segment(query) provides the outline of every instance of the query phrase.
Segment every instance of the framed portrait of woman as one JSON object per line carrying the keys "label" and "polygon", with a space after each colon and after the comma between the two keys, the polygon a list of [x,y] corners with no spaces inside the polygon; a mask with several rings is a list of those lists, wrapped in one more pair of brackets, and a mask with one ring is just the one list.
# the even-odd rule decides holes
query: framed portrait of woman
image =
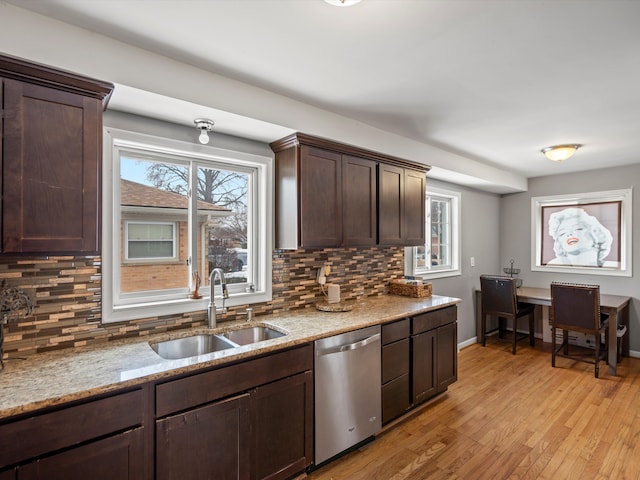
{"label": "framed portrait of woman", "polygon": [[631,221],[632,189],[532,198],[532,270],[571,273],[581,273],[622,276],[631,276]]}

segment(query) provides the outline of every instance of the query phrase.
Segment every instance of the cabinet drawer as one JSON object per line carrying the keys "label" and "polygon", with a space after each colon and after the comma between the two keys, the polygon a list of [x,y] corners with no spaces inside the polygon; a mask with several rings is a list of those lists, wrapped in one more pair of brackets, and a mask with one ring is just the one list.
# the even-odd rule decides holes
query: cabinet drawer
{"label": "cabinet drawer", "polygon": [[410,335],[410,319],[404,319],[396,322],[381,325],[381,340],[383,346],[401,339],[406,338]]}
{"label": "cabinet drawer", "polygon": [[408,338],[399,341],[382,347],[382,382],[383,384],[397,377],[409,372],[410,354],[410,343]]}
{"label": "cabinet drawer", "polygon": [[156,385],[156,416],[160,417],[210,402],[228,396],[298,373],[312,369],[313,363],[313,348],[311,343],[292,350],[276,353],[256,359],[233,365],[224,367],[161,384]]}
{"label": "cabinet drawer", "polygon": [[413,318],[412,329],[412,333],[416,334],[431,330],[440,326],[457,321],[457,306],[452,306],[441,309],[435,310],[415,316]]}
{"label": "cabinet drawer", "polygon": [[66,447],[142,424],[143,420],[144,397],[142,389],[128,392],[47,413],[37,415],[0,426],[0,467],[16,463]]}
{"label": "cabinet drawer", "polygon": [[406,412],[410,407],[410,391],[409,374],[405,374],[382,386],[382,424],[386,423],[398,417]]}
{"label": "cabinet drawer", "polygon": [[68,480],[73,479],[108,480],[145,479],[145,475],[144,440],[143,436],[144,428],[141,427],[98,440],[39,459],[18,467],[19,480]]}

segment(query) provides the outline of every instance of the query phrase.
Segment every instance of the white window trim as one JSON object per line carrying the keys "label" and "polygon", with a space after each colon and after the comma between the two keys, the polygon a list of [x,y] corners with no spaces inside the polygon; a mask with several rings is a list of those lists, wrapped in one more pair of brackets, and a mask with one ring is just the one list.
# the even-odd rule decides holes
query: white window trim
{"label": "white window trim", "polygon": [[119,186],[119,153],[120,149],[136,149],[151,150],[172,155],[186,157],[193,160],[222,160],[230,162],[237,166],[247,166],[258,170],[256,190],[256,198],[248,198],[259,217],[256,231],[250,231],[254,251],[249,253],[251,259],[260,258],[261,262],[257,265],[254,284],[259,287],[253,292],[244,292],[233,293],[230,289],[230,296],[224,304],[231,306],[272,301],[272,268],[273,230],[271,220],[273,216],[273,159],[269,157],[185,142],[111,128],[105,128],[103,146],[102,283],[102,323],[111,323],[143,318],[187,313],[207,309],[210,297],[210,288],[203,286],[199,289],[204,298],[193,300],[188,297],[188,287],[183,297],[162,301],[152,298],[138,297],[136,303],[114,306],[115,291],[119,280],[114,278],[113,262],[119,262],[120,253],[114,251],[114,225],[120,225]]}
{"label": "white window trim", "polygon": [[[437,267],[428,271],[421,270],[416,272],[415,257],[417,247],[405,247],[405,275],[420,277],[426,280],[457,276],[461,275],[460,259],[461,257],[461,193],[436,187],[431,187],[427,193],[425,200],[426,203],[430,196],[435,196],[447,198],[451,200],[451,241],[452,239],[451,251],[452,259],[451,266],[443,267]],[[425,243],[430,237],[430,226],[427,225],[427,219],[425,219]]]}

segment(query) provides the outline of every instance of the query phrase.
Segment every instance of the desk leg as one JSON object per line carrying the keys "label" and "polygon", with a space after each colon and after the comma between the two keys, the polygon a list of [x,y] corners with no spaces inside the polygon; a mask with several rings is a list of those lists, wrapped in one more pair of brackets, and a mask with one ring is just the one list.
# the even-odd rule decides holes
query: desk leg
{"label": "desk leg", "polygon": [[609,315],[608,336],[608,357],[609,373],[615,376],[617,372],[617,324],[618,326],[617,316],[618,310],[613,308],[608,311]]}
{"label": "desk leg", "polygon": [[541,307],[542,316],[541,320],[543,341],[545,343],[552,343],[552,330],[550,322],[549,313],[550,307],[546,305],[540,305]]}

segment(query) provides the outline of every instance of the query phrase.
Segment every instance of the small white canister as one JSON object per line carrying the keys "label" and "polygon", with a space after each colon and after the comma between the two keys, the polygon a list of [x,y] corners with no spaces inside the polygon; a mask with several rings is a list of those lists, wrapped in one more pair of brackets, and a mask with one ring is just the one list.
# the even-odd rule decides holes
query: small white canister
{"label": "small white canister", "polygon": [[340,286],[335,284],[329,284],[327,285],[328,293],[328,300],[327,300],[329,304],[339,303],[340,301]]}

